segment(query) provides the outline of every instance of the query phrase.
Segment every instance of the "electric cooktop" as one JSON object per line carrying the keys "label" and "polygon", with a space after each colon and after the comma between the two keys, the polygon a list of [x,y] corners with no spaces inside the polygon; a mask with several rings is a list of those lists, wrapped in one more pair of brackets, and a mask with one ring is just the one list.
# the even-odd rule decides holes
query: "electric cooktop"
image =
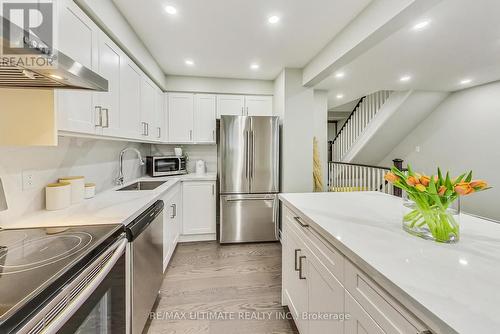
{"label": "electric cooktop", "polygon": [[74,268],[86,257],[93,257],[97,256],[110,238],[114,235],[119,235],[123,230],[123,225],[105,225],[16,229],[0,230],[0,324],[29,303],[42,294],[48,295],[52,292],[51,288],[57,288],[57,281],[65,276],[70,277],[83,268]]}

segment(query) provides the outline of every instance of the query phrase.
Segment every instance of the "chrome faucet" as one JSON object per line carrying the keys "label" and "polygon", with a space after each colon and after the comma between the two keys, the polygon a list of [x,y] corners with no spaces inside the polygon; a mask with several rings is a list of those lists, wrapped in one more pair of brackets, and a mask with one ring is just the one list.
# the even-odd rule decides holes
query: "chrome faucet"
{"label": "chrome faucet", "polygon": [[145,163],[139,150],[135,148],[129,147],[127,147],[120,152],[119,159],[119,175],[117,179],[116,180],[116,184],[119,185],[123,185],[124,181],[123,168],[123,157],[125,153],[126,152],[130,150],[136,152],[138,156],[139,160],[139,163],[142,167]]}

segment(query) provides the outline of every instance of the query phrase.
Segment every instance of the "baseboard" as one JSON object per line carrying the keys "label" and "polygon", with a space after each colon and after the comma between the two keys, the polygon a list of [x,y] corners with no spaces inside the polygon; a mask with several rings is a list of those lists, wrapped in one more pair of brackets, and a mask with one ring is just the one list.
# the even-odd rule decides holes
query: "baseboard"
{"label": "baseboard", "polygon": [[216,239],[216,233],[208,233],[210,234],[206,234],[186,235],[180,235],[179,238],[179,243],[187,242],[206,241],[215,241]]}

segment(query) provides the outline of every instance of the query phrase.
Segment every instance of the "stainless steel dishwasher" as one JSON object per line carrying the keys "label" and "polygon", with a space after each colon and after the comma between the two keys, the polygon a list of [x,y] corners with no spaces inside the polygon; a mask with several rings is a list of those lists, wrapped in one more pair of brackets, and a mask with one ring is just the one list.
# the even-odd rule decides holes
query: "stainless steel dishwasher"
{"label": "stainless steel dishwasher", "polygon": [[163,250],[163,209],[164,205],[163,201],[157,201],[126,227],[126,231],[129,242],[127,248],[127,305],[128,313],[127,318],[132,334],[138,334],[142,333],[158,294],[163,278],[163,262],[162,258]]}

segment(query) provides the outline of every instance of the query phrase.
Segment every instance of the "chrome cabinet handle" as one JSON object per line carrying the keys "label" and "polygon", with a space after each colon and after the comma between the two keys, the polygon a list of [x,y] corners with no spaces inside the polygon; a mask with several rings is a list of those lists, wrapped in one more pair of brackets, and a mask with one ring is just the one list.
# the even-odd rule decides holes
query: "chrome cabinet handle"
{"label": "chrome cabinet handle", "polygon": [[212,195],[215,195],[215,186],[216,185],[212,184]]}
{"label": "chrome cabinet handle", "polygon": [[177,204],[173,204],[171,205],[172,209],[172,213],[171,218],[175,218],[177,214],[176,205]]}
{"label": "chrome cabinet handle", "polygon": [[212,134],[213,141],[215,141],[215,129],[214,131],[213,129]]}
{"label": "chrome cabinet handle", "polygon": [[303,271],[302,273],[303,268],[303,264],[302,260],[306,259],[306,256],[300,256],[299,259],[299,279],[304,280],[307,278],[304,276],[303,275]]}
{"label": "chrome cabinet handle", "polygon": [[244,117],[245,113],[244,107],[241,107],[241,112],[243,113],[241,113]]}
{"label": "chrome cabinet handle", "polygon": [[145,136],[147,136],[146,129],[146,124],[148,123],[144,122],[141,122],[141,123],[143,126],[143,131],[142,135]]}
{"label": "chrome cabinet handle", "polygon": [[103,108],[101,109],[103,113],[104,111],[105,117],[105,121],[106,119],[105,126],[104,123],[102,121],[103,114],[102,112],[101,114],[101,126],[104,128],[109,128],[109,112],[108,108]]}
{"label": "chrome cabinet handle", "polygon": [[102,107],[100,106],[95,106],[95,113],[96,111],[95,118],[95,127],[102,127]]}
{"label": "chrome cabinet handle", "polygon": [[301,217],[294,217],[294,220],[298,222],[302,227],[309,227],[309,225],[302,222],[300,218]]}
{"label": "chrome cabinet handle", "polygon": [[191,129],[189,132],[190,142],[193,138],[193,135],[192,137],[193,132]]}
{"label": "chrome cabinet handle", "polygon": [[157,127],[158,134],[157,137],[160,138],[161,138],[161,127]]}
{"label": "chrome cabinet handle", "polygon": [[298,259],[297,257],[298,253],[302,250],[300,249],[295,249],[294,254],[295,252],[294,259],[294,267],[295,271],[299,271],[300,269],[298,265]]}
{"label": "chrome cabinet handle", "polygon": [[149,123],[146,122],[146,136],[149,136]]}

